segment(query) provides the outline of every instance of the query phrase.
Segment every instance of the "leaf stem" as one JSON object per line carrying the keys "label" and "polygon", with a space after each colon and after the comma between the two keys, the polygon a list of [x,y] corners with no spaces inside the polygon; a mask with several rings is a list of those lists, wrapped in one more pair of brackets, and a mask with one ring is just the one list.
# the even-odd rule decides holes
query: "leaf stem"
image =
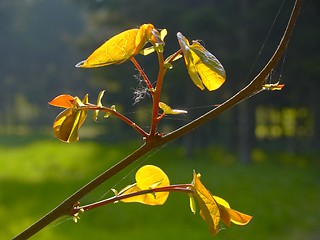
{"label": "leaf stem", "polygon": [[110,203],[114,203],[123,199],[124,199],[137,196],[142,195],[159,192],[184,192],[191,193],[194,191],[189,187],[193,187],[192,186],[191,184],[176,184],[178,185],[173,185],[155,188],[151,189],[143,190],[131,193],[118,195],[93,203],[82,206],[76,206],[74,212],[75,210],[75,213],[79,212],[80,208],[86,211],[103,206]]}
{"label": "leaf stem", "polygon": [[[277,49],[269,61],[259,74],[243,89],[219,106],[193,121],[188,124],[165,136],[157,139],[157,141],[148,141],[135,151],[98,176],[90,182],[71,195],[54,209],[32,225],[13,238],[15,240],[23,240],[27,239],[35,234],[55,220],[64,215],[70,215],[70,211],[74,211],[74,204],[110,178],[152,150],[169,142],[179,137],[213,119],[226,110],[236,105],[250,96],[262,88],[266,77],[279,61],[288,43],[294,27],[300,9],[303,1],[301,0],[296,0],[286,29]],[[161,86],[163,77],[165,71],[162,66],[159,71],[158,80],[161,80]],[[154,123],[154,133],[157,122]],[[160,92],[156,98],[160,99]],[[155,109],[153,114],[155,115]]]}
{"label": "leaf stem", "polygon": [[153,91],[154,89],[150,81],[145,73],[138,62],[136,60],[133,56],[131,59],[130,59],[143,78],[148,88],[151,93],[152,97],[153,95]]}
{"label": "leaf stem", "polygon": [[158,60],[159,64],[159,68],[156,86],[154,93],[153,102],[152,119],[151,123],[150,136],[152,138],[156,135],[156,131],[157,125],[159,121],[158,116],[159,109],[159,105],[161,94],[164,76],[166,71],[166,69],[164,66],[164,60],[163,53],[158,51],[157,52]]}
{"label": "leaf stem", "polygon": [[121,114],[115,110],[114,109],[102,106],[100,107],[93,104],[87,104],[84,108],[88,110],[97,110],[112,114],[113,115],[114,115],[124,122],[130,126],[140,134],[144,138],[148,137],[148,133],[144,131],[141,127],[128,118]]}

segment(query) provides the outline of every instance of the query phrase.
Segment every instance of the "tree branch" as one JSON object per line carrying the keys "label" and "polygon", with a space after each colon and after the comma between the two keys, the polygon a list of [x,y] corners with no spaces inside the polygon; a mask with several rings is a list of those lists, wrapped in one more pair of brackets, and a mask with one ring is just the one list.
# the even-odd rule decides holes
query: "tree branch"
{"label": "tree branch", "polygon": [[291,35],[300,9],[302,4],[302,0],[296,0],[286,29],[277,49],[269,61],[259,74],[244,88],[232,97],[219,106],[203,115],[186,125],[162,137],[159,136],[151,141],[149,141],[144,144],[134,152],[107,170],[83,187],[69,197],[53,210],[38,221],[15,237],[12,239],[16,240],[27,239],[35,234],[55,220],[64,215],[70,215],[70,213],[73,209],[74,204],[104,182],[138,159],[152,150],[179,137],[204,124],[213,119],[228,109],[234,106],[258,92],[262,90],[266,78],[281,58],[289,41]]}

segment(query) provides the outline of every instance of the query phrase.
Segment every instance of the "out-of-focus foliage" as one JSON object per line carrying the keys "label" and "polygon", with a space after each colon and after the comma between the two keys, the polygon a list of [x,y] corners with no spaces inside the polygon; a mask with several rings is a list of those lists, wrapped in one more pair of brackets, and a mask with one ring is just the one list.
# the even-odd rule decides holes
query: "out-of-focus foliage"
{"label": "out-of-focus foliage", "polygon": [[[292,1],[286,1],[275,23],[257,63],[253,66],[255,60],[279,9],[281,2],[275,0],[267,1],[239,0],[214,1],[210,0],[196,1],[174,1],[164,0],[155,7],[152,1],[139,0],[135,1],[122,0],[120,5],[118,0],[98,1],[70,0],[44,1],[39,0],[25,1],[12,0],[0,2],[0,17],[1,23],[0,45],[1,57],[0,98],[1,105],[0,134],[23,134],[42,131],[42,126],[49,127],[55,113],[45,105],[48,101],[62,92],[80,96],[84,95],[83,88],[95,95],[103,89],[107,89],[108,99],[124,112],[135,112],[135,118],[148,126],[145,101],[141,101],[132,108],[134,101],[133,91],[144,92],[139,84],[141,79],[129,63],[96,71],[76,69],[74,65],[107,39],[124,29],[132,29],[146,22],[151,22],[159,28],[166,27],[169,33],[166,39],[167,48],[165,54],[171,53],[178,45],[175,34],[180,31],[191,39],[197,37],[199,42],[222,62],[228,74],[228,79],[219,92],[213,95],[205,92],[195,91],[181,62],[173,62],[174,71],[170,71],[164,85],[163,101],[174,104],[179,108],[188,110],[188,114],[178,118],[170,119],[162,126],[164,130],[184,124],[186,120],[192,119],[207,110],[204,106],[218,104],[242,87],[257,72],[274,50],[284,27]],[[311,122],[319,122],[320,116],[318,109],[319,95],[317,91],[319,87],[319,58],[318,43],[320,39],[318,28],[319,16],[319,1],[311,0],[304,2],[293,36],[289,44],[284,64],[277,67],[266,83],[274,83],[279,81],[287,86],[280,92],[264,93],[233,110],[229,111],[223,116],[190,136],[192,142],[184,141],[187,145],[200,146],[211,143],[226,144],[232,152],[240,145],[239,139],[248,143],[249,149],[260,144],[268,144],[295,150],[297,145],[309,149],[319,145],[320,127]],[[271,143],[260,135],[255,135],[257,127],[255,115],[259,115],[259,107],[267,107],[273,105],[280,113],[286,109],[306,109],[306,118],[296,118],[294,126],[298,135],[290,136],[286,135]],[[123,131],[121,123],[115,123],[111,129],[106,128],[104,132],[113,133],[112,142],[119,136],[116,132],[122,132],[124,137],[128,137],[128,131]],[[143,61],[143,68],[148,69],[154,64],[152,54]],[[307,134],[303,135],[299,127],[301,122],[307,123]],[[292,126],[292,118],[283,118],[283,124]],[[156,72],[150,70],[148,74],[152,80],[156,78]],[[237,136],[245,131],[249,133],[247,137]],[[239,109],[246,104],[245,110]],[[245,120],[247,127],[243,128]],[[216,137],[212,138],[212,131]]]}

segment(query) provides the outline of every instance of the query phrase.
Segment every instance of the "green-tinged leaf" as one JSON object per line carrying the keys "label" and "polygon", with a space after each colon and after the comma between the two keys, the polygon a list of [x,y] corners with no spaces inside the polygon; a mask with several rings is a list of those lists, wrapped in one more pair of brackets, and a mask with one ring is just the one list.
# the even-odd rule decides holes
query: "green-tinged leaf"
{"label": "green-tinged leaf", "polygon": [[163,111],[164,114],[172,114],[170,115],[174,114],[172,115],[181,114],[185,114],[188,112],[184,110],[173,109],[169,106],[166,104],[162,102],[159,102],[159,106]]}
{"label": "green-tinged leaf", "polygon": [[152,45],[151,47],[145,48],[140,51],[140,54],[146,56],[156,51],[155,50],[155,49]]}
{"label": "green-tinged leaf", "polygon": [[[136,183],[128,186],[119,192],[119,195],[122,195],[137,192],[144,190],[154,189],[158,187],[169,186],[170,184],[169,180],[166,174],[158,167],[151,165],[145,165],[138,170],[135,177],[136,179]],[[162,205],[168,199],[169,192],[159,192],[155,193],[151,193],[140,195],[133,197],[127,198],[120,200],[123,202],[137,202],[148,205]]]}
{"label": "green-tinged leaf", "polygon": [[205,87],[210,91],[216,90],[217,89],[225,82],[226,76],[225,71],[222,65],[214,55],[213,55],[197,42],[195,40],[191,46],[190,46],[192,57],[198,73]]}
{"label": "green-tinged leaf", "polygon": [[167,30],[166,29],[162,29],[160,32],[160,38],[163,42],[164,40],[164,39],[167,35]]}
{"label": "green-tinged leaf", "polygon": [[139,53],[143,48],[148,41],[152,39],[152,31],[154,28],[152,24],[144,24],[138,29],[131,29],[120,33],[111,38],[98,48],[85,60],[81,62],[76,65],[77,67],[88,68],[98,67],[105,66],[113,64],[120,64],[128,60]]}
{"label": "green-tinged leaf", "polygon": [[[108,118],[112,113],[113,112],[109,111],[105,113],[107,114],[104,115],[104,118]],[[114,105],[112,105],[111,108],[112,111],[116,112],[116,106]]]}
{"label": "green-tinged leaf", "polygon": [[179,44],[183,53],[185,62],[189,75],[196,86],[197,86],[202,90],[206,88],[210,91],[218,89],[224,82],[226,77],[224,69],[220,62],[217,59],[217,58],[208,51],[196,41],[195,41],[190,45],[189,41],[180,33],[177,33],[177,36]]}
{"label": "green-tinged leaf", "polygon": [[194,215],[196,212],[196,203],[193,195],[192,194],[188,194],[189,198],[189,202],[191,211]]}

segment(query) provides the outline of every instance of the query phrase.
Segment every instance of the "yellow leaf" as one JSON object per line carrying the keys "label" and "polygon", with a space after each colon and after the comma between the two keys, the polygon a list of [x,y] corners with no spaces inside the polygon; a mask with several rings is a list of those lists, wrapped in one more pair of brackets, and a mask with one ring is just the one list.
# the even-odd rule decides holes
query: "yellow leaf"
{"label": "yellow leaf", "polygon": [[192,194],[188,194],[189,198],[189,202],[190,208],[192,213],[195,214],[196,212],[196,205],[194,197]]}
{"label": "yellow leaf", "polygon": [[217,233],[219,229],[220,213],[218,205],[211,194],[204,186],[201,182],[196,173],[194,172],[193,182],[193,186],[195,191],[195,195],[197,199],[198,203],[200,207],[200,214],[207,224],[212,235]]}
{"label": "yellow leaf", "polygon": [[229,226],[230,226],[230,222],[233,222],[234,224],[241,225],[246,225],[252,218],[252,216],[242,213],[232,209],[231,208],[228,202],[221,198],[217,196],[213,196],[217,203],[218,203],[221,215],[221,219]]}
{"label": "yellow leaf", "polygon": [[[98,96],[97,102],[97,106],[100,107],[102,107],[102,105],[101,101],[104,94],[105,90],[104,90],[100,92]],[[93,113],[93,117],[94,121],[97,121],[98,116],[99,112],[99,110],[95,110]]]}
{"label": "yellow leaf", "polygon": [[[129,185],[129,186],[119,192],[119,196],[120,195],[137,192],[143,190],[147,190],[170,185],[170,182],[166,174],[158,167],[151,165],[145,165],[138,170],[135,177],[136,179],[136,184]],[[158,192],[154,193],[150,193],[124,199],[120,200],[123,202],[137,202],[148,205],[160,205],[164,204],[167,199],[169,195],[169,192]]]}
{"label": "yellow leaf", "polygon": [[219,221],[222,220],[226,225],[230,226],[232,222],[238,225],[246,225],[253,217],[231,209],[229,203],[223,199],[217,196],[213,196],[204,186],[200,181],[199,176],[194,172],[193,184],[194,192],[199,204],[201,210],[200,213],[201,217],[205,220],[209,228],[211,233],[214,234],[218,232]]}
{"label": "yellow leaf", "polygon": [[206,88],[210,91],[218,89],[225,81],[226,77],[225,71],[222,65],[217,58],[204,48],[199,42],[195,41],[190,45],[189,41],[180,33],[177,34],[178,41],[183,53],[185,62],[190,76],[195,85],[197,86],[202,90]]}
{"label": "yellow leaf", "polygon": [[171,62],[173,62],[181,58],[182,56],[182,55],[177,53],[180,51],[177,51],[177,52],[173,54],[166,58],[165,63],[164,61],[165,66],[166,64],[170,64],[171,66]]}
{"label": "yellow leaf", "polygon": [[146,44],[152,38],[153,34],[152,32],[154,28],[152,24],[144,24],[138,29],[131,29],[120,33],[111,38],[98,48],[85,60],[81,62],[76,65],[77,67],[88,68],[98,67],[105,66],[113,64],[119,64],[124,62],[128,60],[139,53],[143,48]]}
{"label": "yellow leaf", "polygon": [[241,225],[245,225],[249,223],[249,222],[252,218],[252,216],[239,212],[235,210],[226,208],[226,209],[228,212],[230,216],[231,222],[235,223],[233,224]]}
{"label": "yellow leaf", "polygon": [[184,110],[173,109],[169,106],[166,104],[162,102],[159,102],[159,107],[163,110],[164,114],[174,114],[172,115],[181,114],[185,114],[188,112]]}
{"label": "yellow leaf", "polygon": [[278,90],[282,90],[282,88],[286,85],[282,84],[281,84],[278,82],[274,84],[264,84],[263,87],[264,90],[273,90],[271,91]]}
{"label": "yellow leaf", "polygon": [[[87,102],[88,104],[88,94],[82,101],[77,97],[73,97],[72,105],[59,114],[55,120],[53,126],[54,134],[59,140],[70,143],[71,142],[75,142],[79,139],[78,135],[78,131],[81,126],[85,120],[87,115],[87,111],[80,107],[84,107]],[[55,106],[62,106],[67,107],[68,105],[67,103],[72,97],[68,95],[63,95],[67,97],[56,98],[49,103]],[[60,101],[64,98],[67,102]]]}

